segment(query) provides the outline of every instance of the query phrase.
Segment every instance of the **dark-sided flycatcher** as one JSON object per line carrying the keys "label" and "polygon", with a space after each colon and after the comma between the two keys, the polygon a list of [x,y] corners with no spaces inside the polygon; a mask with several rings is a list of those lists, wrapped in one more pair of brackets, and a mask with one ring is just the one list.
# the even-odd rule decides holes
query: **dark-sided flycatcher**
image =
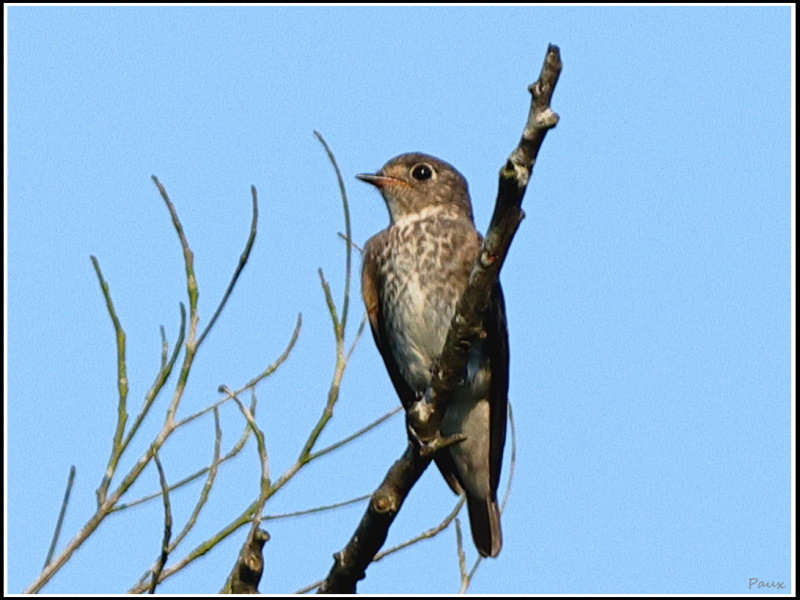
{"label": "dark-sided flycatcher", "polygon": [[[356,176],[380,189],[390,214],[390,226],[368,240],[363,251],[362,292],[374,338],[400,400],[406,408],[423,395],[431,380],[431,369],[442,350],[457,303],[466,286],[483,241],[474,224],[466,179],[450,164],[426,154],[410,153],[393,158],[376,173]],[[454,492],[466,494],[472,534],[477,550],[484,556],[498,556],[502,543],[497,494],[506,430],[509,354],[503,295],[499,282],[493,291],[492,302],[484,318],[485,337],[476,341],[472,347],[464,383],[455,391],[439,429],[444,437],[463,433],[467,438],[436,453],[435,462]]]}

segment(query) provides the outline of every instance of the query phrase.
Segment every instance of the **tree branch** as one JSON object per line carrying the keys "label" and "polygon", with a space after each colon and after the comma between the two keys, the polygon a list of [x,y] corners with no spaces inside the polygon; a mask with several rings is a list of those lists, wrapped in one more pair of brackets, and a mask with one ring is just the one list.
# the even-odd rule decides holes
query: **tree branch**
{"label": "tree branch", "polygon": [[[483,327],[481,316],[488,308],[492,290],[497,282],[511,243],[519,225],[524,217],[521,205],[539,150],[547,132],[558,124],[558,116],[550,107],[550,101],[562,67],[559,48],[551,44],[548,49],[539,79],[528,87],[532,97],[530,111],[520,141],[499,173],[499,187],[493,215],[480,253],[471,273],[469,284],[458,304],[440,357],[424,401],[416,403],[420,410],[412,411],[411,425],[423,441],[435,439],[451,393],[458,386],[466,367],[469,351],[472,344],[482,333]],[[422,417],[417,421],[413,419],[418,413]]]}
{"label": "tree branch", "polygon": [[384,480],[372,496],[368,508],[351,539],[342,551],[334,555],[334,565],[327,577],[318,590],[319,593],[355,593],[356,583],[365,577],[366,569],[385,541],[390,527],[409,491],[430,463],[433,458],[421,456],[417,448],[409,442],[404,454],[390,468]]}

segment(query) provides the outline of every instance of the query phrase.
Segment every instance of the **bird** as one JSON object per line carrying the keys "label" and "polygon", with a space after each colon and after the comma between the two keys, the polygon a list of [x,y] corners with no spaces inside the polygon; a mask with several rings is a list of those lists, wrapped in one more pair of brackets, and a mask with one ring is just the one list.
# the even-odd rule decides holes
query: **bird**
{"label": "bird", "polygon": [[[423,396],[431,380],[433,366],[440,355],[460,296],[468,285],[470,274],[484,239],[475,227],[467,181],[451,164],[427,154],[412,152],[393,157],[378,172],[355,175],[379,190],[389,211],[390,225],[369,239],[363,247],[362,293],[373,337],[397,394],[406,410]],[[506,434],[509,375],[509,345],[503,292],[499,282],[493,287],[490,304],[483,317],[483,334],[470,348],[466,374],[446,407],[439,431],[445,437],[461,434],[466,438],[435,453],[434,462],[455,494],[465,493],[473,539],[480,556],[497,557],[503,545],[497,494]]]}

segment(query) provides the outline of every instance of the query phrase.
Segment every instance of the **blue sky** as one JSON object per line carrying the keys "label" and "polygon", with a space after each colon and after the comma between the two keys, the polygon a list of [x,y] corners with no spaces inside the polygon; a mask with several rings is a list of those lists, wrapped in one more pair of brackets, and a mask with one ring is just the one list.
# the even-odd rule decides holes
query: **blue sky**
{"label": "blue sky", "polygon": [[[565,67],[552,104],[562,120],[546,139],[524,203],[526,214],[502,273],[510,327],[511,389],[518,441],[515,479],[503,520],[505,545],[499,558],[483,562],[469,591],[511,593],[748,593],[750,578],[792,586],[791,156],[791,8],[421,8],[12,8],[7,9],[7,147],[6,590],[19,593],[36,577],[45,558],[70,465],[78,469],[61,545],[89,518],[108,455],[116,412],[114,333],[88,256],[97,255],[128,338],[129,411],[134,415],[160,364],[160,325],[174,344],[185,287],[180,246],[151,176],[159,176],[175,204],[195,255],[202,323],[207,323],[229,280],[249,230],[251,183],[260,193],[260,231],[249,263],[226,310],[200,351],[181,408],[184,417],[218,399],[217,386],[240,387],[281,354],[302,311],[303,329],[287,364],[258,387],[258,421],[266,435],[273,479],[291,465],[324,405],[334,368],[334,341],[316,269],[322,266],[340,305],[344,274],[343,220],[335,175],[312,131],[321,131],[339,160],[350,198],[353,238],[359,245],[389,223],[377,191],[353,178],[404,151],[424,151],[453,163],[469,180],[478,228],[486,229],[501,165],[519,138],[529,102],[526,86],[537,77],[548,41],[560,45]],[[162,508],[155,502],[111,516],[43,591],[105,593],[129,590],[160,551]],[[346,500],[373,491],[405,445],[404,423],[399,415],[359,441],[308,466],[265,507],[270,515]],[[262,593],[291,592],[324,576],[364,512],[363,504],[316,515],[270,522]],[[370,568],[358,591],[377,593],[447,593],[459,590],[455,534],[452,528]],[[398,401],[368,333],[351,356],[334,415],[320,443],[331,444],[395,407]],[[258,470],[252,441],[239,459],[225,465],[196,530],[176,552],[174,561],[249,505],[256,493]],[[436,524],[457,500],[432,468],[413,489],[389,535],[392,545]],[[221,587],[246,532],[242,530],[160,588],[162,592],[213,593]],[[208,463],[213,448],[213,422],[205,420],[174,436],[160,453],[170,482]],[[167,392],[121,465],[128,469],[146,447],[164,414]],[[200,490],[197,484],[173,495],[176,529],[182,526]],[[222,409],[223,448],[237,440],[243,422],[233,404]],[[149,467],[127,500],[158,489],[158,475]],[[355,280],[350,335],[363,311]]]}

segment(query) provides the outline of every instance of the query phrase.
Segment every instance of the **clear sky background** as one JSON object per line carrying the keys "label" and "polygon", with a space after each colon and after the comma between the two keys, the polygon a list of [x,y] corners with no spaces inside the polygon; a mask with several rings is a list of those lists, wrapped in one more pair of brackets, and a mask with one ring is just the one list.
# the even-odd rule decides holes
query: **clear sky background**
{"label": "clear sky background", "polygon": [[[185,289],[181,252],[170,219],[150,176],[158,175],[173,199],[195,254],[202,324],[209,322],[249,233],[251,183],[260,192],[260,235],[231,302],[200,350],[179,414],[184,417],[218,399],[217,386],[240,387],[281,354],[302,311],[303,329],[287,364],[258,387],[258,421],[266,435],[273,479],[290,467],[324,405],[334,368],[334,339],[316,269],[322,267],[341,306],[344,272],[343,218],[335,174],[312,130],[322,132],[339,160],[350,197],[353,239],[360,244],[389,223],[377,191],[353,178],[404,151],[424,151],[453,163],[469,181],[478,227],[485,231],[492,210],[499,168],[518,140],[548,41],[560,45],[565,66],[552,103],[562,120],[546,139],[524,203],[526,214],[503,271],[511,344],[511,389],[518,441],[515,479],[503,520],[505,543],[499,558],[483,562],[469,591],[512,593],[747,593],[750,578],[792,586],[791,253],[792,11],[788,8],[422,8],[7,8],[7,154],[6,586],[19,593],[43,565],[71,464],[78,469],[61,545],[92,515],[116,417],[116,363],[113,330],[88,256],[97,255],[128,338],[129,412],[133,418],[160,365],[160,325],[173,345]],[[125,592],[159,554],[163,509],[157,501],[110,517],[46,588],[46,593]],[[354,444],[310,465],[267,504],[272,515],[338,502],[373,491],[405,446],[404,420],[398,415]],[[365,510],[362,503],[331,512],[264,523],[271,534],[261,592],[291,592],[324,576]],[[454,527],[370,568],[360,592],[456,592],[459,581]],[[365,332],[344,375],[340,401],[319,444],[331,444],[394,408],[398,401],[369,334]],[[252,440],[238,459],[225,465],[198,524],[171,563],[241,512],[256,495],[258,471]],[[392,545],[438,523],[457,502],[435,469],[429,469],[410,495],[388,537]],[[159,588],[164,592],[217,592],[246,534],[244,529]],[[209,462],[213,448],[213,422],[207,418],[171,439],[160,453],[171,483]],[[175,375],[121,467],[129,468],[151,441],[175,382]],[[198,483],[172,495],[176,531],[182,526],[200,490]],[[233,404],[222,408],[223,452],[238,438],[244,422]],[[149,467],[126,500],[158,490],[158,473]],[[356,279],[348,340],[363,312]],[[477,556],[464,521],[468,560]]]}

